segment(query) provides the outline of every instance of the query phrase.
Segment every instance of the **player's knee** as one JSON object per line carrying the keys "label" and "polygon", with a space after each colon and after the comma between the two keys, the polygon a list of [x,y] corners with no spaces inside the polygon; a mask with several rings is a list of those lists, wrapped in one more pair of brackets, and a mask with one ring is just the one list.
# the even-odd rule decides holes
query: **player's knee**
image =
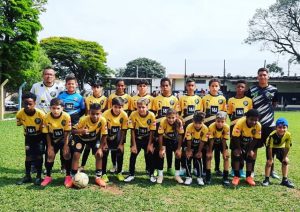
{"label": "player's knee", "polygon": [[233,152],[233,156],[236,157],[240,157],[240,150],[239,149],[235,149]]}
{"label": "player's knee", "polygon": [[267,161],[267,167],[271,167],[273,163],[273,161],[274,160],[270,159],[268,160]]}

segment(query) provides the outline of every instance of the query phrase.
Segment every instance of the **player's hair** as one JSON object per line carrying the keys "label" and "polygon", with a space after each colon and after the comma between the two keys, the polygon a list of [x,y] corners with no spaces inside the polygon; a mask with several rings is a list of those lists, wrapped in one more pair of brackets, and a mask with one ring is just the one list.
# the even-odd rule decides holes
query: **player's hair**
{"label": "player's hair", "polygon": [[47,66],[43,68],[42,74],[44,75],[47,69],[48,70],[53,70],[54,72],[54,76],[56,74],[55,70],[50,66]]}
{"label": "player's hair", "polygon": [[141,98],[137,100],[137,104],[140,104],[148,106],[149,102],[149,99],[145,98]]}
{"label": "player's hair", "polygon": [[71,80],[73,80],[77,81],[77,80],[74,74],[69,74],[68,76],[67,74],[65,81],[66,83]]}
{"label": "player's hair", "polygon": [[102,85],[103,85],[101,80],[94,80],[91,84],[92,87],[97,87],[98,86],[102,87]]}
{"label": "player's hair", "polygon": [[219,85],[220,87],[221,83],[220,80],[216,78],[212,78],[209,82],[209,85],[210,87],[213,82],[217,82]]}
{"label": "player's hair", "polygon": [[125,81],[122,79],[116,79],[115,85],[119,84],[118,83],[123,81],[125,85]]}
{"label": "player's hair", "polygon": [[137,84],[137,85],[141,85],[144,84],[148,86],[149,84],[147,80],[146,79],[142,79],[138,81]]}
{"label": "player's hair", "polygon": [[195,82],[195,80],[191,78],[189,78],[186,80],[186,84],[193,82]]}
{"label": "player's hair", "polygon": [[23,94],[22,95],[22,101],[24,101],[26,99],[30,99],[30,98],[34,100],[35,102],[37,97],[34,93],[28,92]]}
{"label": "player's hair", "polygon": [[50,102],[50,106],[55,106],[53,105],[58,106],[62,106],[63,108],[64,105],[62,100],[58,98],[53,98]]}
{"label": "player's hair", "polygon": [[101,110],[101,105],[98,103],[94,103],[90,105],[90,110]]}
{"label": "player's hair", "polygon": [[263,67],[264,68],[259,68],[257,72],[258,75],[260,72],[265,72],[269,73],[268,69]]}
{"label": "player's hair", "polygon": [[114,105],[123,106],[124,104],[124,99],[120,97],[114,97],[112,100],[112,105]]}
{"label": "player's hair", "polygon": [[193,121],[196,123],[200,123],[204,121],[206,114],[205,113],[200,111],[196,111],[193,116]]}
{"label": "player's hair", "polygon": [[216,119],[225,119],[225,121],[227,117],[227,113],[223,111],[219,111],[216,115]]}
{"label": "player's hair", "polygon": [[170,79],[166,77],[165,77],[160,80],[160,84],[161,86],[163,82],[169,82],[170,87],[172,84]]}
{"label": "player's hair", "polygon": [[258,110],[254,109],[250,109],[250,110],[246,112],[246,116],[247,118],[252,117],[259,117],[260,116]]}
{"label": "player's hair", "polygon": [[238,80],[236,83],[236,84],[240,84],[241,83],[246,85],[247,84],[246,80],[240,79],[242,80]]}

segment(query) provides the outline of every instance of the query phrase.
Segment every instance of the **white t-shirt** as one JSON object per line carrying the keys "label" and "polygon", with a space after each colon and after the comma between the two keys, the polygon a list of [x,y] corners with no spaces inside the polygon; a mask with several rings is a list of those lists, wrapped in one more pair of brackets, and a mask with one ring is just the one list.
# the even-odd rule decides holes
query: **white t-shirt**
{"label": "white t-shirt", "polygon": [[64,85],[58,82],[54,82],[53,86],[49,87],[48,87],[42,82],[38,82],[33,85],[30,91],[30,92],[35,94],[37,96],[36,105],[37,108],[40,109],[46,113],[50,111],[50,102],[53,98],[57,97],[59,93],[65,90],[65,89]]}

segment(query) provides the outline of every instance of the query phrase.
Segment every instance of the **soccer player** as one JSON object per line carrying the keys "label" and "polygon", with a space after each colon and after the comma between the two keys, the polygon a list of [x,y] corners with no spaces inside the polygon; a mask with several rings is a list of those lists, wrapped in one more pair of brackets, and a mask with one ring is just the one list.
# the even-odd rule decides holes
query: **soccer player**
{"label": "soccer player", "polygon": [[[238,80],[236,84],[236,93],[235,97],[233,97],[229,98],[228,103],[228,107],[227,114],[228,114],[231,121],[230,126],[230,135],[232,135],[232,131],[234,126],[239,119],[244,116],[247,111],[253,108],[252,99],[248,98],[250,97],[245,96],[246,87],[247,85],[245,80]],[[243,160],[242,160],[240,164],[241,165],[240,170],[240,175],[241,177],[245,177],[245,173],[243,171],[243,165],[244,167]],[[231,158],[233,158],[233,151],[231,151]],[[232,160],[231,167],[235,166],[234,165]],[[232,171],[232,176],[234,176],[233,169]],[[232,146],[230,141],[230,148]]]}
{"label": "soccer player", "polygon": [[290,188],[294,188],[294,184],[287,178],[288,174],[288,164],[289,162],[288,155],[290,148],[292,145],[290,132],[288,132],[288,123],[286,119],[284,118],[279,118],[276,122],[276,130],[275,130],[271,133],[267,139],[266,145],[267,149],[267,157],[268,157],[265,168],[265,179],[262,184],[264,186],[268,186],[270,183],[269,179],[272,165],[273,164],[274,156],[281,162],[282,166],[282,173],[283,177],[282,180],[281,185],[286,186]]}
{"label": "soccer player", "polygon": [[108,133],[107,140],[108,150],[104,151],[103,162],[103,173],[102,178],[105,182],[109,182],[109,179],[106,173],[107,161],[108,156],[110,151],[116,153],[116,157],[117,167],[116,166],[117,179],[120,181],[124,181],[124,176],[122,175],[122,171],[124,152],[124,145],[126,138],[126,134],[128,127],[128,117],[126,112],[122,108],[124,104],[124,99],[120,97],[116,97],[112,99],[112,108],[104,112],[103,115],[107,122]]}
{"label": "soccer player", "polygon": [[39,109],[35,108],[36,104],[36,95],[32,93],[27,93],[22,95],[22,100],[24,107],[17,113],[16,118],[17,122],[17,126],[23,125],[24,130],[25,142],[25,176],[16,184],[19,185],[33,181],[30,174],[31,169],[31,165],[34,161],[37,172],[36,178],[34,184],[36,185],[40,185],[42,181],[41,174],[42,170],[43,158],[42,156],[44,152],[45,146],[43,141],[42,130],[43,119],[45,114]]}
{"label": "soccer player", "polygon": [[246,117],[241,118],[236,124],[233,129],[232,136],[232,142],[234,154],[233,160],[234,162],[234,177],[232,181],[233,186],[238,186],[240,179],[239,171],[240,167],[240,160],[242,159],[246,161],[246,181],[250,186],[255,186],[255,182],[251,176],[251,172],[253,171],[254,165],[256,158],[256,153],[257,143],[261,142],[261,124],[258,122],[259,118],[259,112],[255,109],[251,109],[246,113]]}
{"label": "soccer player", "polygon": [[[226,112],[226,100],[224,96],[220,94],[219,93],[221,83],[218,79],[214,78],[209,81],[209,93],[202,98],[202,102],[203,110],[206,114],[206,118],[204,122],[207,127],[214,122],[215,122],[216,116],[215,116],[219,111],[223,111]],[[222,176],[223,174],[220,170],[220,157],[221,149],[216,148],[214,151],[215,167],[215,171],[217,175]],[[206,152],[207,148],[203,148],[203,169],[205,172],[206,168]]]}
{"label": "soccer player", "polygon": [[181,147],[184,134],[184,131],[182,122],[179,118],[176,110],[169,108],[166,113],[166,117],[161,120],[158,130],[159,152],[159,158],[157,183],[161,184],[163,180],[163,172],[164,160],[165,154],[169,155],[175,154],[175,180],[182,185],[183,181],[179,175],[180,169]]}
{"label": "soccer player", "polygon": [[[193,122],[188,125],[186,129],[185,136],[186,141],[187,145],[186,152],[186,179],[184,183],[186,185],[190,185],[192,182],[191,163],[192,159],[196,161],[194,162],[197,172],[197,183],[200,185],[204,185],[204,183],[202,177],[202,165],[201,161],[202,149],[204,146],[204,142],[205,144],[208,140],[207,136],[208,130],[208,129],[204,124],[203,122],[205,117],[205,113],[198,111],[196,111],[193,116]],[[198,152],[199,152],[198,157],[196,157]]]}
{"label": "soccer player", "polygon": [[[121,79],[117,79],[116,82],[116,91],[109,96],[108,99],[107,103],[108,109],[111,109],[113,105],[112,102],[112,100],[116,97],[120,97],[122,98],[124,103],[123,104],[122,109],[128,114],[126,115],[130,115],[132,108],[131,108],[133,104],[132,102],[132,98],[129,94],[125,93],[126,85],[125,86],[125,81]],[[116,167],[117,160],[117,156],[115,151],[112,151],[111,154],[111,158],[113,166],[113,167],[110,171],[110,172],[115,173],[117,168]],[[126,133],[124,137],[126,138]],[[125,141],[126,143],[126,140]]]}
{"label": "soccer player", "polygon": [[207,159],[206,180],[206,184],[210,184],[211,182],[211,166],[212,152],[216,149],[220,149],[223,156],[224,165],[223,168],[224,169],[223,174],[223,185],[228,186],[230,183],[228,179],[229,171],[228,172],[229,166],[229,156],[227,143],[226,143],[229,138],[230,134],[230,128],[226,123],[227,113],[223,111],[219,111],[216,115],[216,121],[209,126],[209,141],[208,143],[209,147],[207,153]]}
{"label": "soccer player", "polygon": [[[106,107],[107,102],[107,98],[103,95],[102,94],[103,89],[102,84],[103,83],[99,80],[95,80],[91,85],[93,93],[92,94],[92,95],[85,98],[85,105],[86,109],[85,112],[87,116],[89,114],[90,106],[91,104],[96,103],[100,104],[101,106],[101,112],[104,112],[104,110]],[[88,157],[90,153],[90,147],[87,145],[86,145],[84,150],[82,158],[81,167],[79,167],[79,171],[83,171],[87,161]]]}
{"label": "soccer player", "polygon": [[[74,138],[72,142],[74,142],[72,146],[73,148],[73,152],[71,176],[74,177],[78,171],[78,167],[80,156],[84,148],[87,144],[91,147],[93,155],[95,156],[96,163],[95,164],[96,169],[95,172],[95,183],[101,187],[105,187],[106,183],[101,179],[102,173],[102,166],[103,150],[106,149],[107,125],[106,120],[101,115],[101,105],[97,103],[93,103],[95,104],[90,105],[90,111],[88,116],[82,117],[79,121],[73,128],[72,133],[74,134]],[[65,187],[72,187],[72,181]]]}
{"label": "soccer player", "polygon": [[58,95],[58,98],[62,100],[64,104],[64,111],[68,113],[71,117],[71,121],[72,125],[73,126],[78,123],[79,120],[82,115],[84,115],[85,108],[84,99],[81,95],[76,92],[77,84],[78,86],[77,81],[74,75],[71,74],[66,77],[65,82],[66,80],[66,91],[63,92]]}
{"label": "soccer player", "polygon": [[70,175],[71,163],[71,156],[69,146],[69,139],[70,133],[72,129],[71,124],[71,120],[70,115],[63,111],[63,103],[59,98],[55,98],[50,101],[50,112],[45,115],[42,132],[46,134],[47,146],[47,157],[45,165],[46,167],[46,176],[40,186],[46,186],[52,182],[51,172],[53,167],[56,154],[59,150],[63,152],[63,156],[65,160],[66,174],[65,181],[64,185],[69,185],[72,180]]}
{"label": "soccer player", "polygon": [[[172,94],[172,87],[171,80],[168,78],[162,78],[160,82],[161,92],[161,94],[155,97],[153,101],[152,109],[156,116],[157,128],[158,129],[159,124],[163,117],[165,117],[169,108],[178,110],[177,105],[178,99],[173,95]],[[170,167],[172,167],[172,159],[173,155],[171,154],[167,154],[167,167],[168,167],[167,171],[169,175],[174,176],[174,170]],[[158,141],[155,141],[154,144],[155,151],[154,154],[154,160],[159,160],[159,152]],[[158,139],[158,136],[156,132],[155,137],[155,139]],[[156,165],[160,162],[156,161],[155,164]]]}
{"label": "soccer player", "polygon": [[135,177],[135,169],[136,159],[142,148],[146,157],[146,167],[148,168],[150,180],[152,182],[157,182],[153,174],[154,171],[153,166],[153,136],[156,129],[156,121],[154,113],[148,111],[148,99],[144,98],[137,99],[137,111],[132,112],[129,118],[129,127],[131,130],[131,151],[129,169],[130,175],[123,181],[127,182],[131,182]]}
{"label": "soccer player", "polygon": [[[260,68],[257,73],[258,85],[255,85],[250,88],[247,93],[247,96],[252,99],[253,103],[253,108],[258,110],[260,117],[260,122],[262,126],[262,142],[258,143],[258,148],[262,147],[266,143],[266,139],[275,128],[274,115],[274,108],[276,107],[278,100],[278,93],[277,88],[269,84],[269,74],[268,69],[264,68]],[[279,176],[274,172],[272,167],[271,172],[271,177],[279,179]]]}

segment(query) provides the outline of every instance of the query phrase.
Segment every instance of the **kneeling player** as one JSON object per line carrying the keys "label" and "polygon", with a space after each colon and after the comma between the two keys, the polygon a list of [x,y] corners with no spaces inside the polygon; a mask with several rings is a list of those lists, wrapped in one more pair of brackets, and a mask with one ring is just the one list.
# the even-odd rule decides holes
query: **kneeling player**
{"label": "kneeling player", "polygon": [[44,121],[43,127],[43,131],[46,135],[47,145],[47,160],[45,164],[46,168],[46,176],[41,185],[44,186],[48,185],[52,180],[51,173],[55,158],[56,155],[59,150],[63,152],[63,156],[65,160],[66,175],[65,180],[65,185],[69,185],[72,180],[70,175],[71,163],[71,156],[69,146],[69,139],[71,128],[72,130],[71,123],[71,118],[69,114],[63,111],[63,101],[57,98],[53,98],[50,103],[50,112],[46,114]]}
{"label": "kneeling player", "polygon": [[156,121],[154,113],[148,111],[148,106],[149,100],[145,98],[141,98],[137,100],[137,111],[132,112],[129,118],[129,127],[131,130],[131,150],[129,170],[130,175],[123,181],[128,182],[132,181],[135,177],[135,169],[136,159],[142,148],[146,156],[146,166],[148,169],[151,183],[156,181],[153,175],[154,171],[152,157],[153,159],[153,136],[156,129]]}
{"label": "kneeling player", "polygon": [[274,157],[275,156],[282,164],[282,172],[283,178],[281,184],[281,185],[286,186],[290,188],[294,188],[294,186],[292,182],[288,180],[287,175],[288,177],[288,161],[289,163],[288,154],[289,150],[292,145],[291,140],[291,136],[290,132],[287,131],[288,127],[288,123],[286,119],[282,118],[279,118],[276,122],[276,130],[275,130],[271,133],[267,139],[266,145],[267,149],[267,157],[268,159],[266,163],[265,170],[265,179],[262,184],[264,186],[268,186],[270,183],[269,179],[270,177],[271,167],[273,163]]}
{"label": "kneeling player", "polygon": [[212,152],[215,151],[219,151],[222,153],[223,157],[224,164],[223,167],[223,185],[228,185],[230,184],[228,178],[229,170],[228,172],[229,166],[229,160],[228,147],[226,142],[229,138],[229,135],[230,129],[226,122],[227,113],[222,111],[219,111],[216,115],[216,121],[209,126],[209,148],[207,154],[208,155],[207,160],[206,181],[207,184],[210,184],[211,178],[211,168]]}
{"label": "kneeling player", "polygon": [[[100,186],[105,187],[106,183],[101,179],[102,173],[102,165],[103,149],[105,149],[107,145],[106,143],[107,131],[106,121],[101,115],[101,104],[95,103],[90,106],[90,111],[88,116],[83,117],[79,120],[78,124],[74,125],[73,134],[75,134],[72,146],[74,152],[72,162],[72,167],[71,174],[73,178],[78,170],[78,166],[80,157],[85,145],[89,145],[91,147],[93,155],[95,155],[96,163],[96,169],[95,176],[96,174],[95,182]],[[65,185],[70,188],[72,185],[71,183],[70,185]]]}
{"label": "kneeling player", "polygon": [[167,111],[166,116],[161,121],[158,130],[159,151],[158,166],[158,172],[157,183],[161,184],[163,180],[163,174],[164,158],[166,153],[171,159],[174,151],[175,155],[175,178],[178,183],[183,183],[183,181],[179,175],[180,169],[181,148],[183,137],[184,131],[182,122],[179,118],[176,110],[169,108]]}
{"label": "kneeling player", "polygon": [[[192,183],[191,162],[193,159],[197,172],[197,181],[199,185],[204,185],[204,183],[202,177],[202,167],[201,156],[204,145],[208,140],[207,136],[208,130],[208,128],[203,123],[205,117],[205,113],[197,111],[194,115],[193,118],[193,123],[191,123],[187,126],[186,130],[185,137],[187,143],[186,156],[186,173],[187,177],[185,181],[185,185],[189,185]],[[198,153],[198,158],[197,156]]]}
{"label": "kneeling player", "polygon": [[255,154],[257,146],[259,146],[261,141],[261,124],[258,122],[259,118],[259,112],[255,109],[251,109],[246,113],[246,117],[239,119],[233,129],[232,136],[232,148],[234,152],[233,156],[234,164],[234,177],[232,181],[233,186],[238,186],[240,179],[239,171],[240,167],[240,161],[241,159],[246,161],[246,181],[250,186],[255,186],[254,180],[251,176],[256,158],[256,154]]}
{"label": "kneeling player", "polygon": [[31,174],[30,176],[31,166],[34,162],[37,171],[36,179],[34,183],[36,185],[40,185],[42,180],[41,175],[42,169],[44,148],[45,146],[43,141],[42,130],[43,119],[45,114],[39,109],[35,108],[36,102],[36,95],[32,93],[22,94],[22,100],[24,108],[19,111],[16,116],[17,121],[17,125],[19,126],[23,125],[24,129],[25,143],[25,152],[26,156],[25,161],[25,177],[23,177],[21,181],[17,182],[17,185],[20,185],[24,183],[28,183],[32,181]]}

